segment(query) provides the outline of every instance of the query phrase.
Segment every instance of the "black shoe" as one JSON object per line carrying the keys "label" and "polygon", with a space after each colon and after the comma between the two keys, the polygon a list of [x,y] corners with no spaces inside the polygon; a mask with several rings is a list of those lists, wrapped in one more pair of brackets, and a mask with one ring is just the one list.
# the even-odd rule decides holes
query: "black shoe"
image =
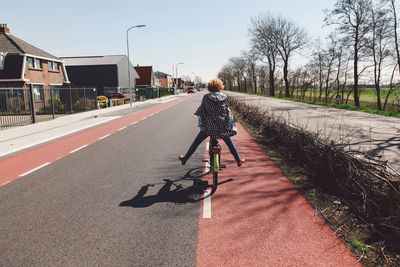
{"label": "black shoe", "polygon": [[179,157],[178,157],[181,162],[182,165],[186,165],[185,164],[187,160],[188,159],[185,159],[183,155],[179,155]]}

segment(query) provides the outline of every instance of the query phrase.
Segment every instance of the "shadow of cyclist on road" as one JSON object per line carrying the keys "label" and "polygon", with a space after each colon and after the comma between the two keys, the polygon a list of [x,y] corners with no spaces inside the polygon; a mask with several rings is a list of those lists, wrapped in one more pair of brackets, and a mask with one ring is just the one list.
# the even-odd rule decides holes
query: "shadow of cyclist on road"
{"label": "shadow of cyclist on road", "polygon": [[[171,202],[176,204],[180,204],[191,203],[200,201],[205,198],[203,195],[205,191],[209,186],[207,182],[200,179],[204,174],[200,173],[196,169],[192,169],[183,177],[176,180],[167,179],[163,179],[164,183],[150,184],[144,185],[132,199],[121,202],[119,205],[121,207],[127,206],[137,208],[141,208],[148,207],[156,203],[165,202]],[[148,192],[149,188],[161,184],[162,186],[159,191],[155,195],[151,195],[145,196]],[[193,185],[186,187],[179,183],[177,183],[184,180],[189,181],[193,181]],[[230,179],[223,182],[222,183],[233,181],[234,180]]]}
{"label": "shadow of cyclist on road", "polygon": [[156,195],[145,196],[148,191],[149,187],[155,186],[155,184],[148,184],[142,187],[138,192],[136,196],[129,200],[121,202],[118,206],[128,206],[137,208],[148,207],[156,203],[165,202],[171,202],[175,203],[180,204],[199,201],[207,185],[205,187],[201,185],[203,181],[197,180],[192,181],[199,181],[194,183],[194,185],[185,188],[180,184],[176,184],[175,181],[168,179],[162,179],[165,183],[161,188]]}

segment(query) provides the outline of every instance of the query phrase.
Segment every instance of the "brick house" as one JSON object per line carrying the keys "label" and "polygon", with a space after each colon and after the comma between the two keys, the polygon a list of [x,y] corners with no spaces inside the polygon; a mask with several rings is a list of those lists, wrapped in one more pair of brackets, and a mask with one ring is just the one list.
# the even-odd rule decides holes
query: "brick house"
{"label": "brick house", "polygon": [[19,87],[17,88],[26,87],[31,84],[34,87],[35,101],[44,101],[45,97],[43,88],[57,87],[69,82],[67,74],[64,66],[64,62],[59,58],[48,53],[12,35],[7,27],[7,24],[0,24],[0,88],[5,87]]}
{"label": "brick house", "polygon": [[161,87],[165,88],[169,88],[173,87],[173,80],[170,74],[165,73],[157,71],[155,73],[155,77],[159,80],[160,84]]}
{"label": "brick house", "polygon": [[159,80],[156,80],[153,71],[153,67],[151,66],[141,66],[137,65],[135,68],[135,69],[139,76],[140,77],[136,79],[136,87],[157,87],[161,86],[156,82]]}

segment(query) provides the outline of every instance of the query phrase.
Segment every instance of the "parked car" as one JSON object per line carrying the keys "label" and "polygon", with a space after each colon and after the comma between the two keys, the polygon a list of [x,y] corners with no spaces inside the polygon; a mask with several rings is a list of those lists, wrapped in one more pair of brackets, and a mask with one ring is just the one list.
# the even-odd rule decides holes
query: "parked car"
{"label": "parked car", "polygon": [[193,87],[188,87],[188,88],[187,92],[190,93],[196,93],[196,89]]}
{"label": "parked car", "polygon": [[128,95],[120,93],[121,92],[112,92],[110,93],[109,93],[107,97],[110,99],[117,98],[128,98]]}

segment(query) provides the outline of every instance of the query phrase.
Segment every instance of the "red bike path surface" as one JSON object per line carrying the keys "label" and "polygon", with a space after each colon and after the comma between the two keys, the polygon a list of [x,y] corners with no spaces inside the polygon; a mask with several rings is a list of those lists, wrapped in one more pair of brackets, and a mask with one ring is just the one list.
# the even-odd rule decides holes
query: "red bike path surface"
{"label": "red bike path surface", "polygon": [[[219,183],[230,179],[234,180],[219,185],[216,192],[211,196],[211,218],[203,218],[204,204],[201,208],[199,223],[197,259],[197,266],[346,266],[362,266],[344,244],[333,232],[320,216],[316,215],[312,207],[281,171],[268,157],[262,149],[252,138],[240,124],[238,124],[238,134],[233,139],[241,157],[246,159],[245,163],[239,168],[224,142],[220,142],[222,147],[222,163],[228,166],[219,173]],[[204,179],[212,184],[212,175],[207,175]],[[207,150],[204,158],[208,158]]]}
{"label": "red bike path surface", "polygon": [[138,122],[163,110],[179,103],[192,96],[186,96],[179,99],[152,107],[138,112],[89,129],[84,130],[75,134],[53,141],[0,160],[0,187],[9,183],[21,177],[28,172],[49,164],[72,153],[78,149],[91,144],[128,126]]}

